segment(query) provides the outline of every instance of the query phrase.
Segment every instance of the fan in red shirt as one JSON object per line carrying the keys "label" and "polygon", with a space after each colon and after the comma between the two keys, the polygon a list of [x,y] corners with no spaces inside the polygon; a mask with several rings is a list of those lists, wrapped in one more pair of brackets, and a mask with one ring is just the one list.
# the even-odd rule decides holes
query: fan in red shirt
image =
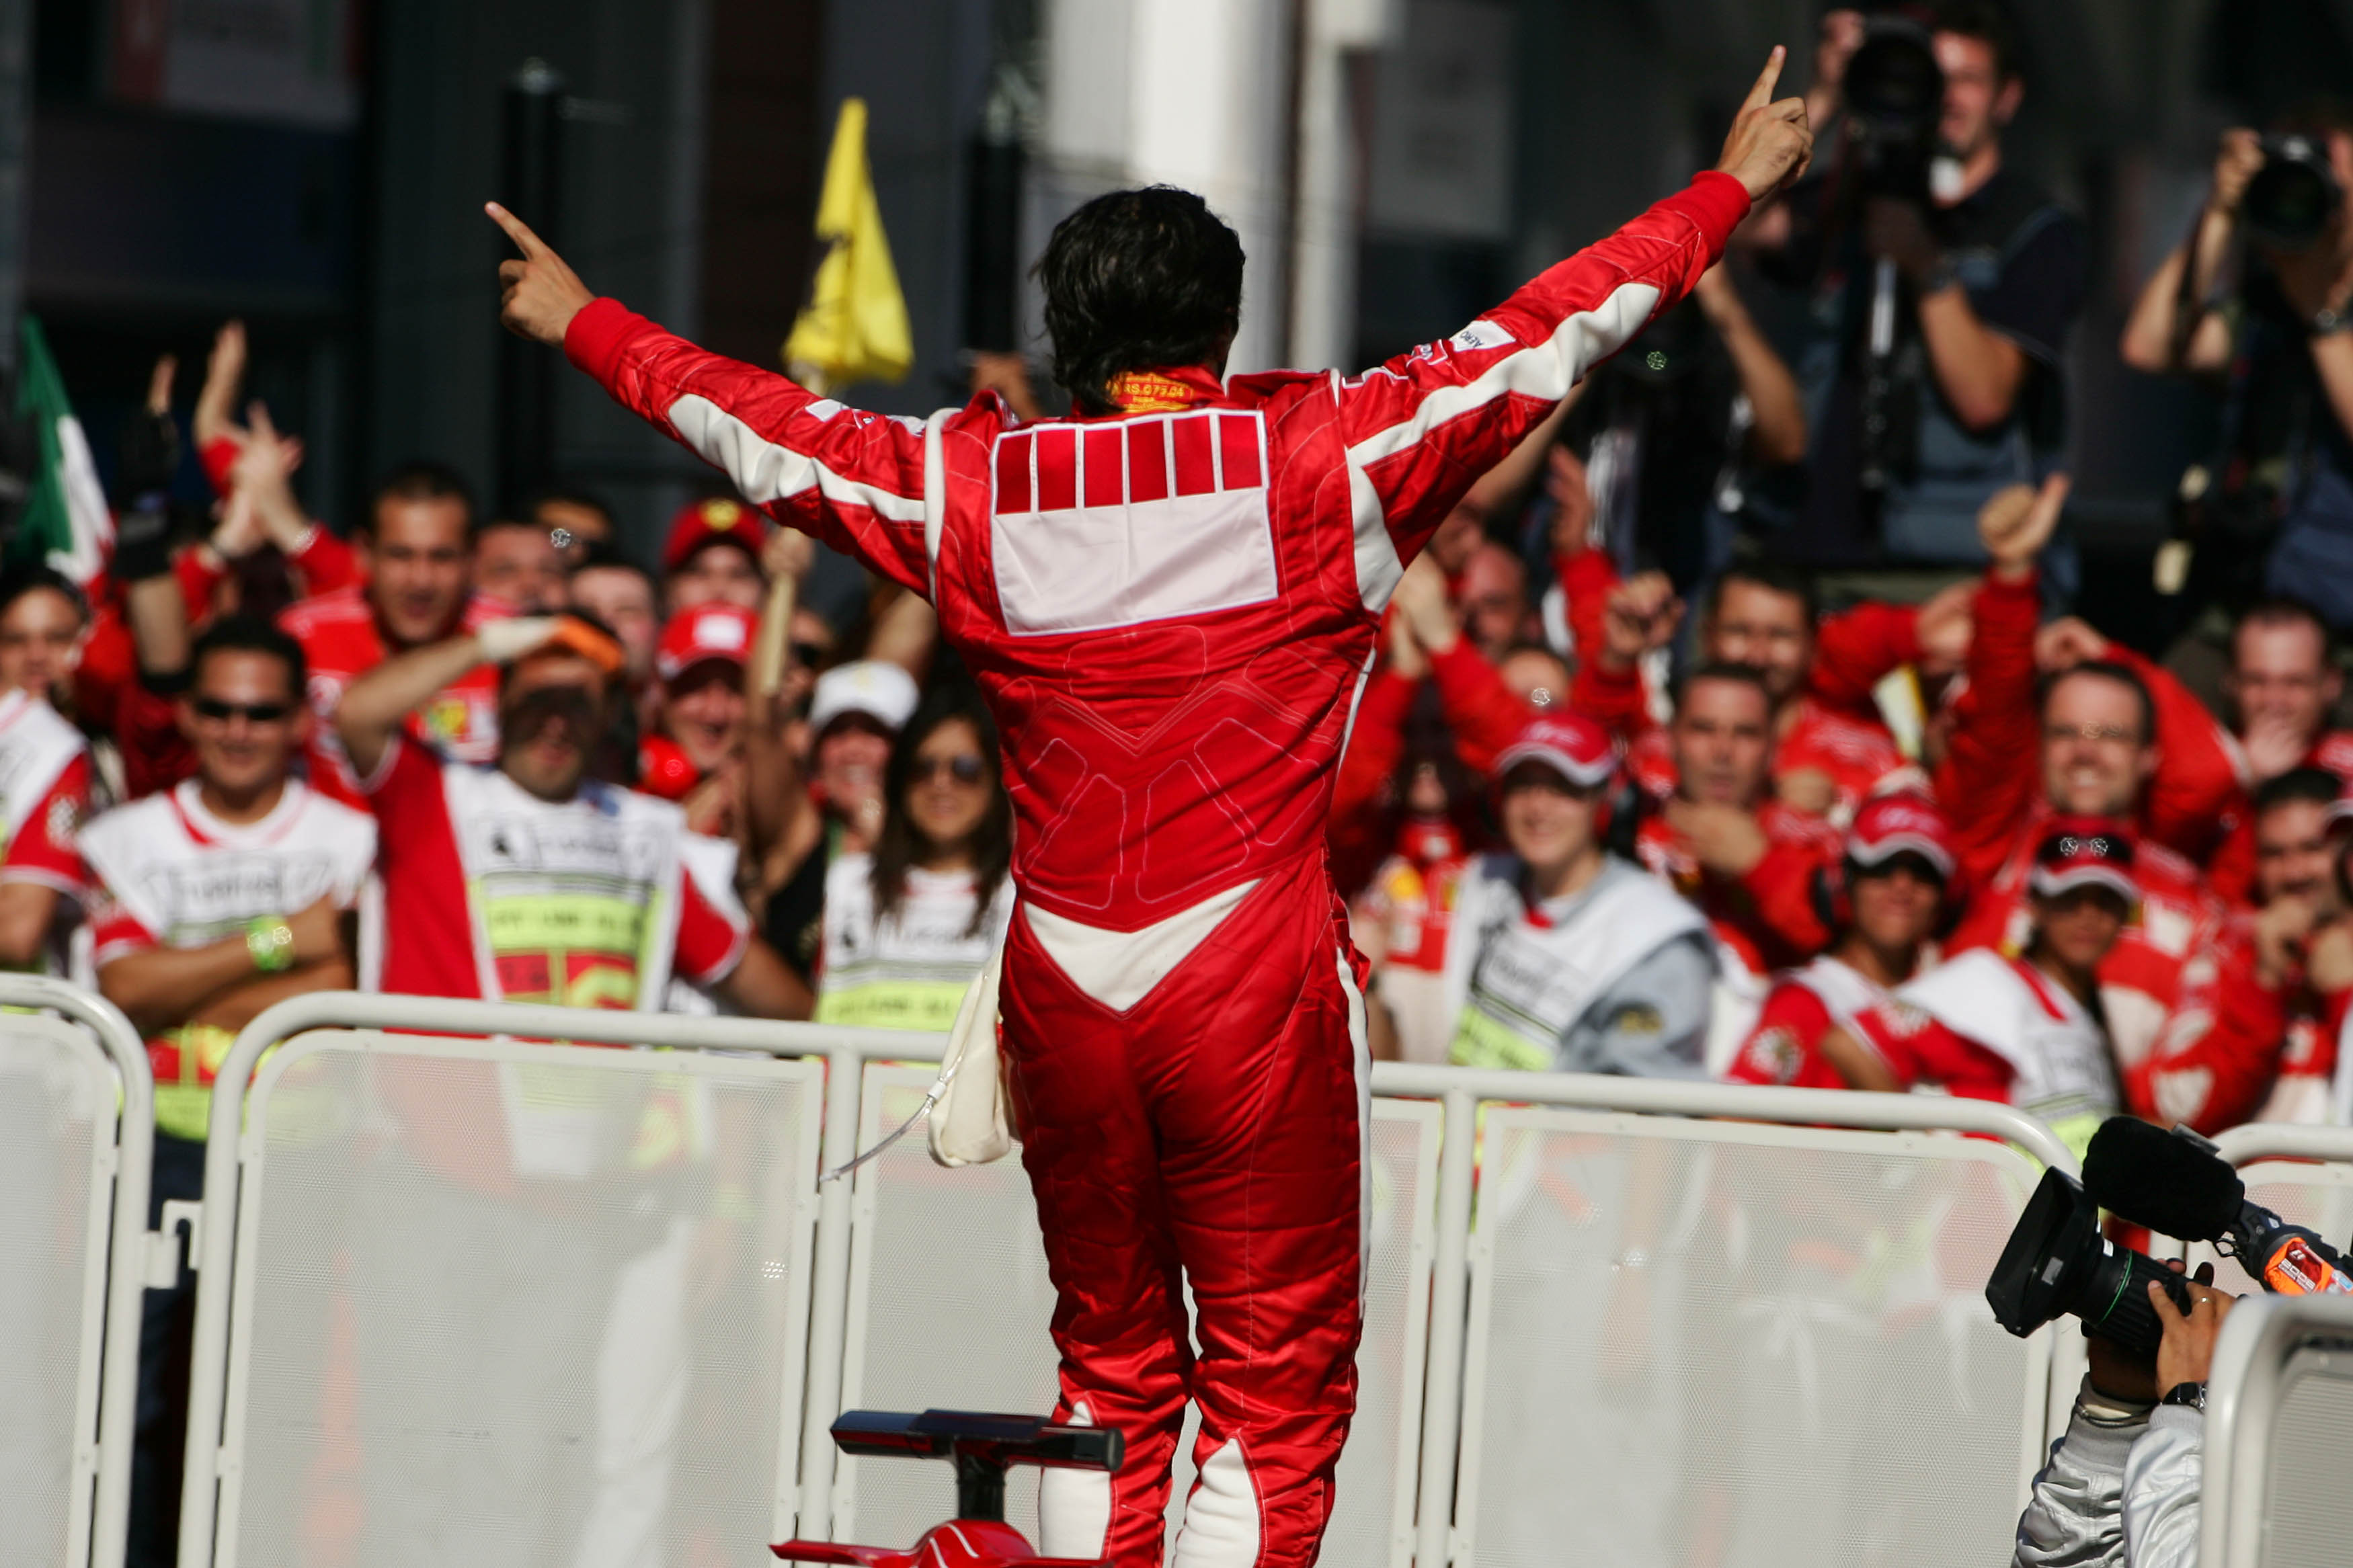
{"label": "fan in red shirt", "polygon": [[1939,925],[1957,904],[1957,863],[1948,827],[1931,803],[1915,794],[1877,796],[1864,804],[1848,832],[1833,903],[1838,937],[1829,952],[1780,977],[1767,995],[1757,1023],[1725,1075],[1736,1081],[1810,1088],[1844,1088],[1847,1081],[1821,1053],[1821,1040],[1834,1027],[1854,1028],[1858,1015],[1890,999],[1892,989],[1915,976]]}
{"label": "fan in red shirt", "polygon": [[[2255,792],[2252,826],[2257,908],[2234,913],[2221,963],[2221,987],[2242,1001],[2250,1037],[2279,1041],[2275,1077],[2266,1080],[2252,1072],[2232,1086],[2236,1098],[2218,1111],[2231,1121],[2324,1122],[2331,1120],[2340,1032],[2353,989],[2353,925],[2348,925],[2342,859],[2353,817],[2337,775],[2322,768],[2298,765],[2264,781]],[[2161,1073],[2158,1084],[2161,1099],[2207,1091],[2200,1081],[2179,1089]],[[2199,1072],[2194,1061],[2171,1070]]]}
{"label": "fan in red shirt", "polygon": [[66,937],[80,914],[79,902],[85,879],[75,837],[92,811],[93,774],[86,739],[51,703],[70,686],[89,621],[84,599],[68,580],[45,566],[16,567],[0,579],[0,966],[62,973]]}
{"label": "fan in red shirt", "polygon": [[[2147,665],[2090,657],[2038,679],[2036,557],[2056,524],[2067,489],[2063,477],[2035,491],[2021,485],[1996,495],[1980,514],[1980,531],[1993,563],[1977,595],[1966,692],[1955,706],[1949,749],[1937,775],[1937,795],[1953,824],[1964,868],[1981,889],[1952,945],[2020,952],[2031,927],[2025,892],[2032,858],[2055,814],[2178,821],[2185,796],[2167,796],[2159,787],[2161,746],[2194,753],[2213,732],[2212,721],[2172,682],[2153,685]],[[2135,1113],[2216,1131],[2271,1073],[2274,1048],[2230,988],[2218,984],[2217,961],[2226,912],[2191,862],[2157,839],[2153,829],[2138,837],[2139,914],[2100,964],[2101,999],[2125,1081],[2126,1103]],[[2097,635],[2063,622],[2060,640],[2094,638]]]}
{"label": "fan in red shirt", "polygon": [[[2353,732],[2330,727],[2342,688],[2333,635],[2319,616],[2308,606],[2288,598],[2258,602],[2242,614],[2232,632],[2231,666],[2224,679],[2224,691],[2236,715],[2238,749],[2250,782],[2258,786],[2299,766],[2322,768],[2340,779],[2353,779]],[[2254,900],[2257,872],[2252,812],[2242,815],[2209,868],[2216,893],[2235,904]]]}
{"label": "fan in red shirt", "polygon": [[2137,899],[2137,848],[2127,826],[2113,817],[2058,816],[2049,820],[2031,856],[2027,897],[2031,929],[2016,957],[1980,949],[1964,952],[1902,986],[1893,999],[1858,1014],[1852,1027],[1831,1029],[1821,1041],[1822,1055],[1852,1087],[1887,1093],[1934,1083],[1958,1096],[2007,1101],[2045,1121],[2081,1156],[2094,1130],[2122,1109],[2114,1053],[2098,1000],[2100,966],[2115,949]]}
{"label": "fan in red shirt", "polygon": [[[346,688],[396,654],[462,632],[474,632],[508,612],[470,589],[472,505],[462,479],[440,465],[419,463],[395,471],[379,489],[362,542],[367,581],[297,604],[281,617],[282,626],[301,644],[309,667],[310,703],[320,720],[309,754],[312,787],[347,805],[364,805],[357,782],[336,738],[333,718]],[[463,762],[486,763],[498,752],[496,670],[484,667],[463,670],[409,717],[408,731],[415,738]]]}
{"label": "fan in red shirt", "polygon": [[1756,978],[1804,963],[1828,944],[1831,934],[1811,902],[1817,873],[1836,862],[1843,847],[1838,832],[1823,820],[1768,796],[1772,702],[1764,677],[1746,665],[1703,665],[1685,677],[1667,734],[1673,767],[1672,795],[1647,800],[1635,838],[1635,858],[1694,900],[1709,918],[1724,947]]}

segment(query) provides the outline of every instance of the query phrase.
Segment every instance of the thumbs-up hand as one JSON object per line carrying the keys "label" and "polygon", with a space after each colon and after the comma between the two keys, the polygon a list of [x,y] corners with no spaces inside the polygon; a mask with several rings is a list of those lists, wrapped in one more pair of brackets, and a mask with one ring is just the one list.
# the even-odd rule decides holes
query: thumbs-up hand
{"label": "thumbs-up hand", "polygon": [[1786,58],[1786,49],[1777,45],[1740,110],[1726,138],[1717,169],[1740,180],[1753,201],[1759,201],[1798,179],[1810,159],[1812,138],[1803,99],[1794,96],[1775,101],[1772,96]]}
{"label": "thumbs-up hand", "polygon": [[526,225],[496,203],[486,204],[485,211],[522,251],[522,258],[506,260],[499,268],[502,289],[501,315],[501,323],[516,334],[554,346],[560,346],[573,317],[594,298],[569,266]]}

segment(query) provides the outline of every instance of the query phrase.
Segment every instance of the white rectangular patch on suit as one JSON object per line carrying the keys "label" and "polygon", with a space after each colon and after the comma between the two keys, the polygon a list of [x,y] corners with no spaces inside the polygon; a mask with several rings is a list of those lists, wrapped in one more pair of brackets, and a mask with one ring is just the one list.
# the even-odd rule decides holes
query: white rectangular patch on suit
{"label": "white rectangular patch on suit", "polygon": [[1277,596],[1277,575],[1267,498],[1264,421],[1256,411],[1207,410],[1088,425],[1036,426],[999,436],[992,465],[991,548],[998,595],[1008,631],[1022,637],[1104,630],[1266,604]]}

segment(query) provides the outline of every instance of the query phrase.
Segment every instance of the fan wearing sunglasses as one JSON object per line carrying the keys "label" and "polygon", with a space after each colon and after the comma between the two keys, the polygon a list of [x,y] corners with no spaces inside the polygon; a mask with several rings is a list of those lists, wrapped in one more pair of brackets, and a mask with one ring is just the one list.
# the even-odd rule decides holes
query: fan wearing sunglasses
{"label": "fan wearing sunglasses", "polygon": [[[301,993],[352,987],[355,968],[346,917],[375,859],[375,823],[366,816],[311,789],[291,769],[311,732],[303,650],[291,636],[260,618],[235,616],[217,622],[196,639],[175,718],[196,762],[193,778],[98,816],[81,830],[79,846],[95,897],[92,919],[99,989],[143,1032],[155,1082],[154,1202],[199,1197],[211,1083],[238,1029],[270,1005]],[[185,1413],[168,1372],[172,1337],[187,1330],[193,1281],[145,1295],[133,1469],[134,1560],[168,1555],[163,1500],[174,1495]]]}
{"label": "fan wearing sunglasses", "polygon": [[828,868],[816,1016],[821,1022],[943,1032],[953,1024],[964,992],[1002,939],[1011,907],[1011,812],[1001,778],[995,726],[973,692],[951,687],[924,700],[894,741],[884,773],[882,823],[872,851],[839,855]]}

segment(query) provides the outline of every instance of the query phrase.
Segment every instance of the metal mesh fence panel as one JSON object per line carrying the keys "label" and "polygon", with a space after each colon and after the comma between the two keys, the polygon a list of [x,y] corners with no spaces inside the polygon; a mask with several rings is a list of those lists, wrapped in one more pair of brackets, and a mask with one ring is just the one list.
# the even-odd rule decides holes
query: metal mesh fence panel
{"label": "metal mesh fence panel", "polygon": [[2348,1541],[2353,1541],[2353,1493],[2346,1486],[2348,1455],[2353,1455],[2353,1347],[2340,1345],[2328,1348],[2304,1347],[2291,1358],[2281,1377],[2285,1387],[2273,1432],[2263,1515],[2263,1542],[2261,1560],[2265,1568],[2336,1568],[2346,1561]]}
{"label": "metal mesh fence panel", "polygon": [[[988,1165],[947,1171],[931,1163],[918,1131],[858,1173],[844,1407],[916,1410],[935,1407],[1046,1414],[1057,1399],[1056,1356],[1047,1330],[1054,1300],[1027,1178],[1016,1155]],[[1336,1479],[1336,1503],[1321,1561],[1345,1568],[1384,1568],[1409,1558],[1439,1115],[1433,1102],[1375,1100],[1372,1133],[1372,1236],[1357,1413]],[[835,1538],[904,1546],[954,1511],[954,1484],[944,1464],[844,1458],[837,1474]],[[864,1148],[914,1112],[934,1069],[878,1064],[867,1068],[860,1142]],[[1008,1518],[1035,1542],[1037,1486],[1025,1477],[1008,1489]],[[1180,1501],[1190,1488],[1194,1417],[1189,1411],[1172,1496]]]}
{"label": "metal mesh fence panel", "polygon": [[52,1019],[12,1015],[0,1019],[0,1563],[42,1568],[69,1563],[69,1543],[87,1528],[95,1461],[95,1399],[103,1316],[117,1099],[116,1078],[102,1050],[81,1034]]}
{"label": "metal mesh fence panel", "polygon": [[1484,1119],[1465,1379],[1464,1441],[1455,1520],[1463,1556],[1485,1568],[1711,1563],[1773,1568],[2006,1561],[2042,1415],[2044,1341],[2014,1341],[1992,1321],[1981,1291],[2035,1173],[2005,1145],[1955,1136],[1789,1128],[1495,1106]]}
{"label": "metal mesh fence panel", "polygon": [[258,1074],[245,1131],[216,1562],[246,1568],[592,1568],[769,1563],[766,1544],[788,1527],[806,1336],[822,1063],[322,1031],[285,1047]]}

